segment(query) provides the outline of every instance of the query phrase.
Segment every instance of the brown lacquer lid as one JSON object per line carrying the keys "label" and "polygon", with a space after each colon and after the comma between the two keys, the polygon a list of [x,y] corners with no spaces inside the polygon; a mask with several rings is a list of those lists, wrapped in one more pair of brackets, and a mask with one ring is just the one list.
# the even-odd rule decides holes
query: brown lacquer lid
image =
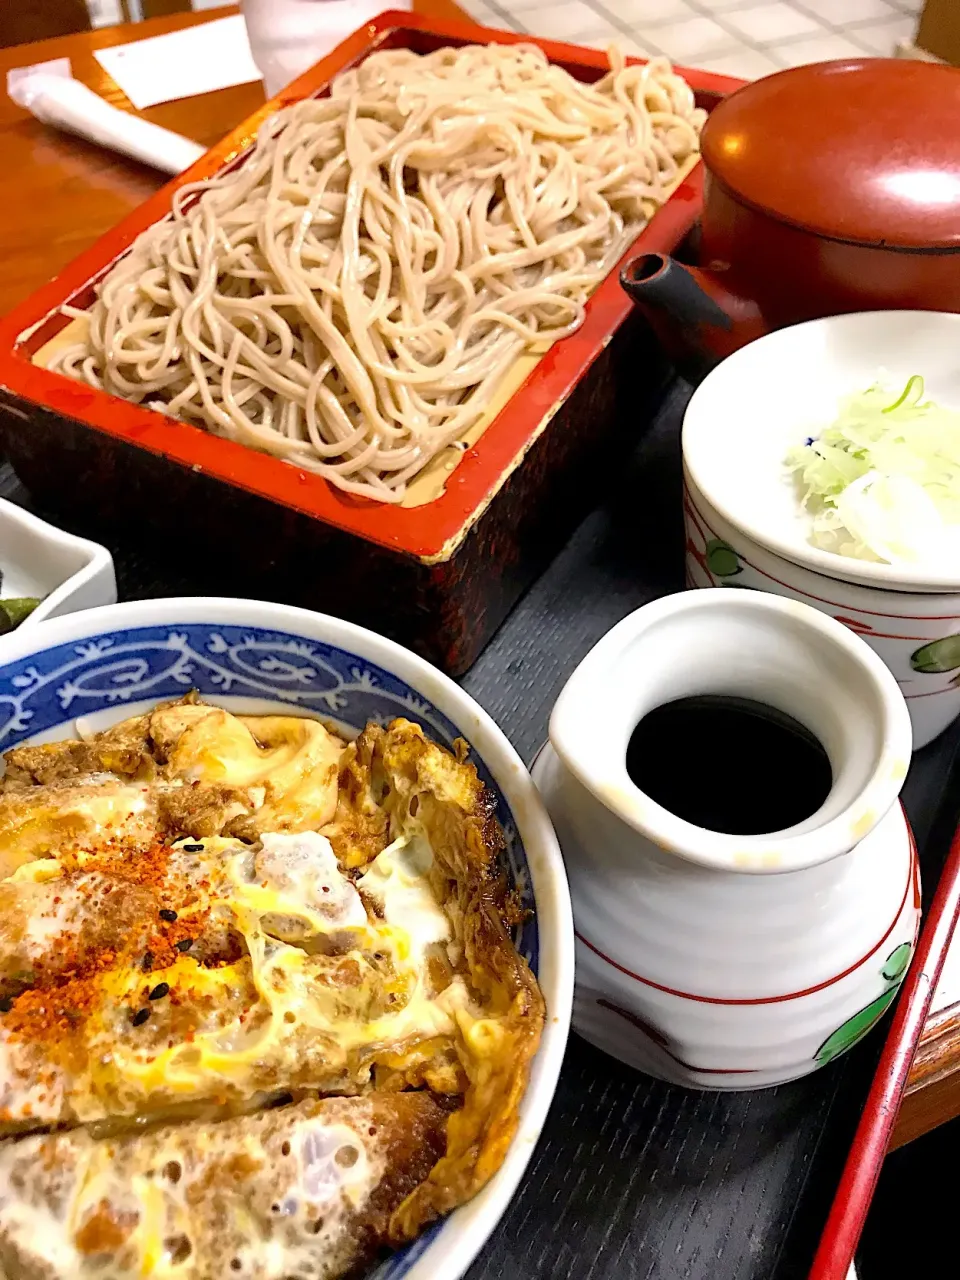
{"label": "brown lacquer lid", "polygon": [[839,240],[910,249],[960,249],[960,69],[917,61],[890,59],[863,59],[812,64],[769,76],[738,90],[713,111],[703,131],[702,148],[707,168],[742,201],[783,221]]}

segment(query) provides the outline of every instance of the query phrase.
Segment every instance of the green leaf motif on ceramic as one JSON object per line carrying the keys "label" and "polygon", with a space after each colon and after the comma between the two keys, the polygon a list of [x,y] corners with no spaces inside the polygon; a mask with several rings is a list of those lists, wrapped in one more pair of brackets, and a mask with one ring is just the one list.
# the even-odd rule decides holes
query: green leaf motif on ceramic
{"label": "green leaf motif on ceramic", "polygon": [[881,976],[888,982],[900,984],[908,967],[912,950],[912,944],[905,942],[896,948],[887,959],[881,972]]}
{"label": "green leaf motif on ceramic", "polygon": [[912,952],[912,944],[906,942],[899,945],[888,955],[881,971],[881,976],[889,985],[883,993],[864,1008],[858,1011],[820,1045],[814,1056],[818,1065],[823,1066],[851,1048],[877,1023],[894,999],[909,965]]}
{"label": "green leaf motif on ceramic", "polygon": [[954,634],[934,641],[915,650],[911,656],[911,667],[916,671],[924,673],[942,673],[960,669],[960,634]]}
{"label": "green leaf motif on ceramic", "polygon": [[886,1011],[896,994],[897,988],[892,987],[852,1017],[826,1039],[816,1052],[815,1059],[820,1066],[825,1065],[852,1047],[867,1033]]}
{"label": "green leaf motif on ceramic", "polygon": [[729,544],[719,539],[712,539],[707,542],[706,549],[706,559],[709,570],[717,577],[729,577],[741,573],[742,569],[736,552]]}

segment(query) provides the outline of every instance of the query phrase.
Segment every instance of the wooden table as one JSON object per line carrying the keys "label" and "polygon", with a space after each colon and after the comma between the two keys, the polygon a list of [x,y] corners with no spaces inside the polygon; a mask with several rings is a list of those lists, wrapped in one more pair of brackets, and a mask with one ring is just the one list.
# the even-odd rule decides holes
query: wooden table
{"label": "wooden table", "polygon": [[[0,242],[4,249],[4,270],[0,278],[0,313],[5,312],[55,273],[162,184],[158,172],[42,126],[5,96],[0,103],[0,151],[5,161],[0,182]],[[960,1114],[960,941],[947,964],[908,1084],[908,1092],[892,1143],[900,1145]],[[128,99],[94,59],[93,50],[158,34],[236,12],[235,7],[187,15],[177,15],[0,50],[3,84],[8,69],[69,56],[75,76],[119,107],[133,112]],[[262,86],[250,84],[194,98],[159,105],[141,113],[147,118],[209,146],[263,103]],[[414,9],[448,19],[465,16],[451,0],[415,0]]]}
{"label": "wooden table", "polygon": [[960,931],[958,931],[947,954],[942,974],[933,999],[930,1012],[908,1080],[907,1089],[891,1143],[891,1148],[902,1146],[960,1114]]}
{"label": "wooden table", "polygon": [[[125,94],[95,60],[94,50],[152,36],[236,13],[236,6],[192,14],[179,14],[0,49],[0,155],[4,156],[0,185],[0,238],[4,259],[0,282],[0,315],[7,312],[161,186],[165,179],[154,170],[43,126],[6,96],[6,74],[10,69],[66,57],[71,60],[73,75],[118,107],[137,115]],[[260,82],[155,106],[138,114],[207,146],[215,143],[265,101]],[[415,11],[447,19],[467,17],[452,0],[414,0]]]}

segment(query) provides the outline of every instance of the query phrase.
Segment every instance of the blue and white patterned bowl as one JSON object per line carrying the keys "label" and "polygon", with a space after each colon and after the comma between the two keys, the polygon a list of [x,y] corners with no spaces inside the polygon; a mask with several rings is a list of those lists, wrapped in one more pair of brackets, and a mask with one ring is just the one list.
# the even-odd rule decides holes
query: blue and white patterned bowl
{"label": "blue and white patterned bowl", "polygon": [[568,887],[555,834],[526,768],[495,723],[472,698],[428,663],[394,643],[339,619],[281,605],[231,599],[179,598],[105,606],[46,622],[7,637],[0,667],[0,752],[25,741],[42,742],[73,735],[77,718],[96,730],[196,687],[204,698],[234,711],[317,714],[355,731],[371,719],[384,723],[400,715],[420,723],[431,736],[447,746],[458,736],[469,742],[473,763],[498,796],[498,814],[507,837],[510,873],[525,902],[534,910],[516,941],[536,974],[547,1004],[547,1023],[522,1108],[519,1131],[498,1174],[476,1198],[376,1269],[376,1280],[457,1280],[477,1254],[506,1209],[532,1152],[555,1089],[568,1032],[572,992],[574,943]]}

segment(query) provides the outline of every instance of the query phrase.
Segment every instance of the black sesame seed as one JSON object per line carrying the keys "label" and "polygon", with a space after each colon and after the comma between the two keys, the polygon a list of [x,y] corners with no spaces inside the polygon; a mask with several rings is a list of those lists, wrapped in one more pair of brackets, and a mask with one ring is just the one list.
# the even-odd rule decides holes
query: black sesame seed
{"label": "black sesame seed", "polygon": [[202,843],[192,843],[190,844],[184,844],[182,847],[183,850],[189,852],[200,852],[204,851],[204,847]]}
{"label": "black sesame seed", "polygon": [[177,912],[171,909],[160,909],[159,914],[160,918],[165,921],[171,923],[176,921],[178,917]]}
{"label": "black sesame seed", "polygon": [[5,997],[0,1000],[0,1013],[7,1013],[11,1011],[13,1005],[13,1001],[11,997]]}
{"label": "black sesame seed", "polygon": [[153,961],[153,953],[148,950],[145,954],[141,963],[141,969],[145,972],[151,972]]}
{"label": "black sesame seed", "polygon": [[149,1008],[140,1008],[133,1016],[131,1020],[133,1026],[141,1026],[147,1021],[150,1016],[150,1012]]}
{"label": "black sesame seed", "polygon": [[183,938],[175,944],[175,948],[180,952],[185,952],[189,950],[193,944],[194,939],[188,938]]}
{"label": "black sesame seed", "polygon": [[150,991],[148,998],[152,1001],[163,998],[169,993],[170,988],[168,982],[161,982]]}

